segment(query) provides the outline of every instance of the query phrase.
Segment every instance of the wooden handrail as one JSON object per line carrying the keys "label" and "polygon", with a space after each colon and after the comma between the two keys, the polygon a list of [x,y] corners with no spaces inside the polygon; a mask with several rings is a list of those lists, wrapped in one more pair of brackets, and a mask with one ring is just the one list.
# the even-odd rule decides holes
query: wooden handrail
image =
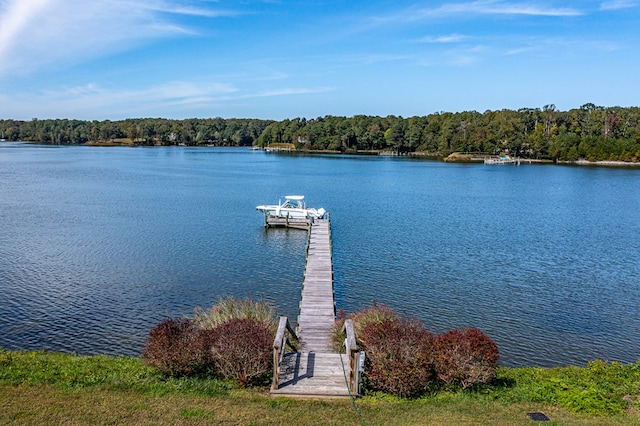
{"label": "wooden handrail", "polygon": [[289,346],[292,350],[296,350],[295,344],[290,340],[287,334],[287,330],[291,337],[297,341],[298,339],[294,331],[289,322],[287,317],[280,317],[279,324],[274,340],[273,347],[273,378],[272,389],[278,389],[279,385],[279,379],[280,365],[284,356],[286,346]]}
{"label": "wooden handrail", "polygon": [[346,354],[349,359],[349,375],[348,380],[349,384],[349,388],[352,394],[357,395],[359,394],[360,371],[359,369],[360,359],[360,352],[357,343],[353,323],[351,319],[346,319],[344,325],[343,330],[346,334],[345,344]]}

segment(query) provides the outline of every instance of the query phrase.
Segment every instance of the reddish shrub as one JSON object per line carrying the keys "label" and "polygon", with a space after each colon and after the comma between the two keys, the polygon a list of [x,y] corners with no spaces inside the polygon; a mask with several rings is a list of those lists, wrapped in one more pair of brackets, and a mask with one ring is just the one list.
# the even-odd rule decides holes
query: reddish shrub
{"label": "reddish shrub", "polygon": [[182,318],[178,319],[166,319],[151,330],[142,353],[142,357],[146,363],[155,367],[166,374],[175,376],[195,374],[207,368],[210,357],[209,353],[206,349],[206,337],[191,319]]}
{"label": "reddish shrub", "polygon": [[251,318],[246,319],[232,319],[210,331],[210,351],[215,371],[223,376],[236,379],[242,386],[247,386],[251,382],[270,372],[272,367],[272,348],[274,335],[267,323]]}
{"label": "reddish shrub", "polygon": [[393,319],[389,318],[380,321],[371,321],[364,324],[358,336],[366,354],[365,369],[365,375],[373,388],[403,397],[414,396],[424,391],[433,376],[433,371],[430,350],[432,336],[420,322],[397,318]]}
{"label": "reddish shrub", "polygon": [[462,329],[452,330],[446,333],[435,336],[433,343],[433,356],[435,371],[438,378],[447,384],[458,383],[465,389],[477,384],[489,382],[495,375],[499,354],[497,346],[494,341],[480,330],[473,328],[464,328]]}
{"label": "reddish shrub", "polygon": [[351,319],[353,323],[355,333],[358,338],[363,327],[372,322],[377,323],[390,320],[394,320],[400,318],[391,308],[373,302],[371,306],[362,308],[358,312],[346,315],[342,309],[338,313],[331,337],[332,341],[333,349],[338,352],[344,349],[344,342],[346,335],[343,331],[342,332],[346,319]]}

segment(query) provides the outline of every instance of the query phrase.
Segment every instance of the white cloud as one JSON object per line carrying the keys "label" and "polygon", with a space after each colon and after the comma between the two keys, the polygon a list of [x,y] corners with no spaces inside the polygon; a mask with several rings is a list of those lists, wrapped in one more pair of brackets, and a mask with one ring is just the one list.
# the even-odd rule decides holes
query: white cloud
{"label": "white cloud", "polygon": [[190,116],[196,111],[210,110],[245,99],[289,96],[322,93],[334,90],[330,87],[310,87],[261,90],[240,89],[229,83],[198,83],[182,81],[173,81],[164,84],[138,89],[129,89],[105,87],[94,83],[78,86],[61,88],[39,92],[23,92],[12,95],[12,100],[0,93],[0,116],[24,120],[32,118],[118,119],[131,117]]}
{"label": "white cloud", "polygon": [[527,45],[527,47],[518,47],[509,49],[503,54],[506,56],[512,56],[526,54],[531,53],[535,49]]}
{"label": "white cloud", "polygon": [[283,89],[269,90],[261,92],[254,94],[249,94],[241,97],[241,98],[264,97],[280,96],[293,95],[299,95],[321,93],[332,91],[335,89],[328,87],[321,87],[319,88],[287,88]]}
{"label": "white cloud", "polygon": [[229,16],[237,16],[242,14],[234,10],[220,9],[212,9],[193,6],[188,4],[184,5],[176,5],[174,1],[170,3],[156,3],[158,4],[151,3],[147,5],[150,10],[172,14],[195,16],[211,18]]}
{"label": "white cloud", "polygon": [[479,62],[487,50],[486,46],[480,45],[465,49],[458,49],[452,50],[448,52],[448,62],[452,65],[465,67]]}
{"label": "white cloud", "polygon": [[207,106],[223,101],[239,90],[232,85],[224,83],[212,83],[199,84],[188,82],[175,81],[164,84],[138,89],[130,89],[107,87],[92,83],[79,86],[58,88],[37,92],[24,91],[14,94],[10,100],[1,98],[0,116],[10,117],[18,119],[28,119],[32,117],[47,118],[108,119],[119,119],[128,117],[157,116],[162,113],[188,111]]}
{"label": "white cloud", "polygon": [[616,10],[636,7],[638,3],[636,1],[628,0],[614,0],[612,1],[608,1],[601,3],[600,8],[602,10]]}
{"label": "white cloud", "polygon": [[582,15],[581,11],[571,8],[546,7],[539,5],[533,4],[529,2],[523,3],[515,3],[493,0],[480,0],[470,3],[452,4],[443,7],[449,8],[453,11],[465,13],[491,14],[502,15],[522,15],[545,16],[555,16],[559,17],[576,16]]}
{"label": "white cloud", "polygon": [[452,35],[440,36],[427,36],[422,38],[417,41],[423,43],[455,43],[460,42],[468,38],[464,35],[456,34],[450,34]]}
{"label": "white cloud", "polygon": [[20,70],[28,72],[59,61],[74,63],[90,58],[129,49],[146,40],[194,33],[193,29],[179,23],[178,16],[184,15],[204,17],[232,16],[233,12],[209,8],[193,7],[188,4],[177,4],[162,0],[0,0],[0,75]]}
{"label": "white cloud", "polygon": [[16,0],[12,1],[6,0],[0,3],[0,66],[9,60],[8,54],[11,48],[15,44],[28,33],[31,23],[38,20],[47,9],[50,2],[49,0]]}
{"label": "white cloud", "polygon": [[147,96],[157,100],[165,101],[173,99],[190,99],[203,97],[212,97],[223,94],[235,93],[239,90],[232,85],[225,83],[204,84],[200,85],[189,82],[171,82],[145,90],[145,93],[141,93],[142,96]]}
{"label": "white cloud", "polygon": [[404,10],[397,14],[380,18],[374,19],[377,23],[405,21],[406,22],[418,21],[428,19],[436,19],[449,17],[455,15],[519,15],[538,16],[567,17],[584,15],[578,9],[563,7],[547,7],[530,2],[521,2],[517,3],[498,0],[478,0],[470,2],[459,2],[445,3],[436,7],[421,7],[417,6]]}
{"label": "white cloud", "polygon": [[414,55],[400,54],[351,54],[347,55],[325,56],[318,58],[326,64],[330,63],[340,67],[357,65],[355,66],[367,66],[377,64],[400,62],[404,62],[415,58]]}

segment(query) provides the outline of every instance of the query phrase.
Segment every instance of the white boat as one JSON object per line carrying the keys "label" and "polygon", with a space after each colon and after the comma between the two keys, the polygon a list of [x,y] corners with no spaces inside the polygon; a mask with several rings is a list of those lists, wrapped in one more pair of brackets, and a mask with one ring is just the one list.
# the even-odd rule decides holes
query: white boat
{"label": "white boat", "polygon": [[280,199],[278,205],[260,205],[256,207],[256,210],[261,211],[263,214],[278,217],[301,218],[323,218],[327,211],[323,208],[318,209],[306,207],[304,196],[300,195],[289,195],[284,197],[284,202]]}
{"label": "white boat", "polygon": [[511,157],[508,155],[502,155],[498,157],[485,157],[484,160],[484,164],[519,164],[520,160],[519,159],[515,159]]}

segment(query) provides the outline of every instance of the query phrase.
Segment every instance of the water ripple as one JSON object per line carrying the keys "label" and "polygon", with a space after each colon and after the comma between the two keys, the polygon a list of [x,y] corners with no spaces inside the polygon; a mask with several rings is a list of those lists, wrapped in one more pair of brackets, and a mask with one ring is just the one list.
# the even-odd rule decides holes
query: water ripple
{"label": "water ripple", "polygon": [[305,232],[264,229],[254,206],[291,192],[305,194],[311,204],[328,208],[332,219],[336,306],[352,312],[375,301],[389,305],[400,312],[420,318],[435,333],[458,327],[480,327],[497,341],[504,365],[548,365],[581,364],[595,358],[635,362],[640,356],[639,265],[636,260],[640,247],[640,225],[632,212],[640,211],[640,175],[634,170],[539,167],[500,168],[372,158],[272,156],[235,149],[89,149],[81,146],[53,149],[28,144],[0,154],[0,338],[0,346],[12,349],[42,349],[91,354],[139,355],[149,329],[164,318],[191,314],[196,306],[206,307],[227,295],[262,297],[276,305],[280,313],[296,318],[304,266]]}

